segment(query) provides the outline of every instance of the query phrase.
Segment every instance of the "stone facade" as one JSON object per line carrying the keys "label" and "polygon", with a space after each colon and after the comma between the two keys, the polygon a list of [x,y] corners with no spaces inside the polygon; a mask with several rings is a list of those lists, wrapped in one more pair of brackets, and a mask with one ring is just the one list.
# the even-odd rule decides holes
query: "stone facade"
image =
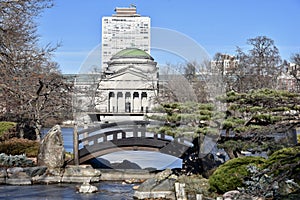
{"label": "stone facade", "polygon": [[99,84],[95,101],[96,109],[102,118],[113,115],[115,119],[119,115],[138,115],[142,116],[153,108],[158,91],[158,69],[157,64],[149,54],[142,50],[135,48],[128,48],[119,52],[112,57],[108,63],[108,67],[104,69],[102,77]]}

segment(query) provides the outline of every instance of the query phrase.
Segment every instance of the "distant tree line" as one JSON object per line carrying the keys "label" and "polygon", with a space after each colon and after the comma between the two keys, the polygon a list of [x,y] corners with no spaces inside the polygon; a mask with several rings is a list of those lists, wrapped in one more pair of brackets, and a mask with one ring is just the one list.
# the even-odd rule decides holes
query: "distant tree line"
{"label": "distant tree line", "polygon": [[[291,66],[287,60],[282,60],[278,49],[273,40],[265,36],[258,36],[247,40],[247,44],[249,45],[249,49],[245,52],[241,47],[237,47],[235,55],[230,56],[231,58],[224,57],[225,54],[219,52],[214,55],[212,62],[208,61],[204,61],[203,63],[190,62],[177,67],[186,79],[191,84],[199,102],[208,102],[213,89],[217,91],[219,87],[223,87],[223,93],[228,91],[243,92],[247,92],[254,90],[266,88],[271,89],[284,89],[279,87],[278,80],[283,73],[290,77],[290,81],[294,81],[292,92],[300,92],[300,53],[291,54],[290,62],[294,65]],[[225,59],[233,59],[228,63],[224,62]]]}

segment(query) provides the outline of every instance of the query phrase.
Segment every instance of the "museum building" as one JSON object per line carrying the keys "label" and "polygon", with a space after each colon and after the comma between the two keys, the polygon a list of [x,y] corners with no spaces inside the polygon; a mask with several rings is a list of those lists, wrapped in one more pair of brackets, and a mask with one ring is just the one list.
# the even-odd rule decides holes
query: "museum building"
{"label": "museum building", "polygon": [[113,121],[117,120],[117,116],[134,116],[136,120],[143,119],[144,114],[149,112],[154,107],[156,98],[158,93],[158,69],[157,64],[151,56],[146,52],[137,48],[127,48],[120,51],[111,57],[107,67],[103,70],[99,85],[98,86],[97,93],[95,101],[96,105],[96,109],[98,112],[97,117],[99,121]]}

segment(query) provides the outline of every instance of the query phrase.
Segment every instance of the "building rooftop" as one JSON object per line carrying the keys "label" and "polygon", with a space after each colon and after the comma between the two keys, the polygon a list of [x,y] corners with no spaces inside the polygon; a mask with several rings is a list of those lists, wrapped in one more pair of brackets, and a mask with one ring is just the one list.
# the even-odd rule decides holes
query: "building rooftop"
{"label": "building rooftop", "polygon": [[115,8],[116,15],[115,13],[113,16],[118,17],[139,17],[140,15],[136,13],[136,7],[134,6],[132,7],[119,7]]}
{"label": "building rooftop", "polygon": [[112,56],[111,60],[115,59],[124,58],[142,58],[147,59],[154,60],[148,53],[140,49],[136,48],[127,48],[125,49],[120,51],[113,56]]}

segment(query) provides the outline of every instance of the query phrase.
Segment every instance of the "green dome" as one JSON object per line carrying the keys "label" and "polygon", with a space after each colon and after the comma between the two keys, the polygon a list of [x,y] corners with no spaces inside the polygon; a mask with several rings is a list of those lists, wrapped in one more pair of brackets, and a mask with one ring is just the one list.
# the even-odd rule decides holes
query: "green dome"
{"label": "green dome", "polygon": [[128,58],[142,58],[147,59],[154,60],[149,54],[142,50],[137,48],[127,48],[125,49],[120,51],[113,56],[112,57],[111,59]]}

